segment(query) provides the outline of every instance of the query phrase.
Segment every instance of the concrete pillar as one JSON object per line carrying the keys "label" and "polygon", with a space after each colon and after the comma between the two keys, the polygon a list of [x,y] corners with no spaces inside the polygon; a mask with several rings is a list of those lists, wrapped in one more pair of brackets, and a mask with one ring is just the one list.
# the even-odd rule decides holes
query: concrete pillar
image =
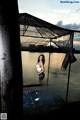
{"label": "concrete pillar", "polygon": [[16,120],[18,116],[22,114],[22,81],[22,71],[21,60],[20,43],[19,31],[18,16],[18,7],[17,0],[0,0],[0,73],[1,91],[1,112],[5,112],[9,114],[10,111],[14,118],[14,115]]}

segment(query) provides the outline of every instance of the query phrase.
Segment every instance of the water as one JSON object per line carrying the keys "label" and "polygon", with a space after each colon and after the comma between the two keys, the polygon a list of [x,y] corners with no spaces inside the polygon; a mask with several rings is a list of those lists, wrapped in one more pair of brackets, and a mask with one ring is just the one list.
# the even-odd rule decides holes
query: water
{"label": "water", "polygon": [[[60,96],[65,100],[66,96],[66,92],[68,77],[68,66],[66,70],[61,70],[61,68],[62,62],[65,56],[65,54],[61,53],[51,53],[50,56],[50,64],[49,73],[48,86],[47,86],[48,70],[49,57],[49,53],[43,53],[45,56],[45,61],[46,59],[45,66],[45,78],[42,82],[43,85],[39,87],[29,88],[27,89],[38,89],[40,90],[45,89],[45,90],[47,89],[51,91],[51,92],[56,91],[56,93]],[[36,69],[37,59],[40,54],[41,53],[27,52],[22,52],[22,59],[23,75],[23,85],[38,84],[41,82],[39,81]],[[80,62],[80,54],[75,54],[76,59],[77,57],[77,62],[73,63],[71,66],[70,80],[69,85],[69,93],[68,100],[71,101],[80,101],[80,66],[79,68]]]}

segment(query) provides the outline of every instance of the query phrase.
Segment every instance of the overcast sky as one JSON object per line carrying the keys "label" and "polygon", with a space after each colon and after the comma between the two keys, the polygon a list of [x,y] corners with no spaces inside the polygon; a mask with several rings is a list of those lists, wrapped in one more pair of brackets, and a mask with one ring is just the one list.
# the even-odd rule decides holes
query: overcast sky
{"label": "overcast sky", "polygon": [[[60,2],[61,0],[22,0],[18,0],[19,10],[20,13],[25,12],[33,15],[47,21],[53,23],[51,24],[56,24],[60,21],[62,21],[62,25],[71,24],[80,24],[80,3],[62,3]],[[68,0],[71,1],[77,1],[79,0]],[[63,1],[64,1],[66,0],[62,0]],[[78,1],[80,2],[80,0]]]}

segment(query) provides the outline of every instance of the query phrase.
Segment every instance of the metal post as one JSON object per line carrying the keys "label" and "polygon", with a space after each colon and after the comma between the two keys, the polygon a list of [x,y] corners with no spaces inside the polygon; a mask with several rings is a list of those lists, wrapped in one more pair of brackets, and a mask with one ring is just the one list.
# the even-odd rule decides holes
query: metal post
{"label": "metal post", "polygon": [[[47,86],[48,84],[49,79],[49,75],[50,65],[50,51],[49,54],[49,59],[48,66],[48,70],[47,81]],[[51,38],[50,40],[50,47],[51,45]]]}
{"label": "metal post", "polygon": [[69,87],[70,76],[71,64],[70,62],[69,64],[68,77],[67,87],[66,98],[66,104],[68,101],[68,99]]}
{"label": "metal post", "polygon": [[8,114],[8,118],[11,117],[9,118],[19,119],[19,115],[20,117],[22,113],[22,94],[22,71],[21,60],[20,43],[19,30],[18,15],[18,7],[17,0],[12,0],[14,1],[8,0],[0,0],[0,61],[1,81],[1,107],[2,107],[1,111],[2,113],[6,113]]}
{"label": "metal post", "polygon": [[[71,64],[69,61],[69,65],[68,78],[67,86],[66,97],[66,103],[68,103],[68,99],[69,87],[70,76]],[[69,52],[72,52],[73,47],[73,43],[74,33],[73,31],[70,35],[70,41],[71,47]]]}

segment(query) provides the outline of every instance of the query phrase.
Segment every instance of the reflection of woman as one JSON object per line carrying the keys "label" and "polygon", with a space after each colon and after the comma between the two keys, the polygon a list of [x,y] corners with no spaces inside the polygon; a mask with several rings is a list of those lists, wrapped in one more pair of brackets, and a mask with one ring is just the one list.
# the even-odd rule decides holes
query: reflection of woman
{"label": "reflection of woman", "polygon": [[38,58],[37,65],[36,65],[38,76],[39,74],[39,80],[43,79],[45,76],[45,72],[44,74],[45,69],[44,68],[45,61],[45,57],[42,53]]}

